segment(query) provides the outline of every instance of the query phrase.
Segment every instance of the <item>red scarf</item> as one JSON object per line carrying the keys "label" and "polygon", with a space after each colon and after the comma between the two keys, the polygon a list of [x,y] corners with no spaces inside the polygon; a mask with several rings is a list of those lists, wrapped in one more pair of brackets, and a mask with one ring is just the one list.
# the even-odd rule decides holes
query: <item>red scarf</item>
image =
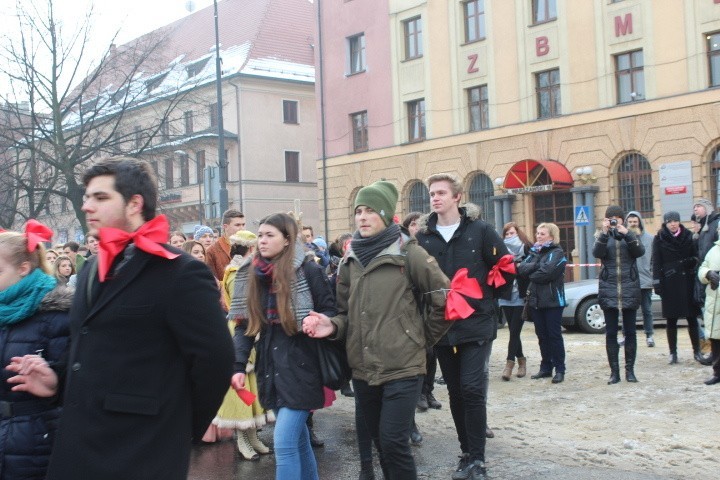
{"label": "red scarf", "polygon": [[179,254],[169,252],[161,245],[167,242],[169,231],[169,225],[164,215],[160,215],[145,223],[133,233],[114,228],[100,228],[99,235],[98,272],[100,281],[104,282],[116,256],[132,241],[137,248],[147,253],[169,259],[175,259]]}

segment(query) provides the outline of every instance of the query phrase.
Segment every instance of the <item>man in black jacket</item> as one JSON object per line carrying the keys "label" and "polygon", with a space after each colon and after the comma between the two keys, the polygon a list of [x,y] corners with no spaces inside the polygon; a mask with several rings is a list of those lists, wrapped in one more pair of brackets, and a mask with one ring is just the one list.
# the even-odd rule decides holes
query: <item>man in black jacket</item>
{"label": "man in black jacket", "polygon": [[[442,373],[449,392],[450,406],[462,452],[462,456],[457,469],[452,476],[453,480],[476,479],[485,479],[485,451],[487,420],[486,403],[488,380],[488,365],[493,341],[496,337],[497,322],[493,302],[494,288],[487,284],[488,274],[501,257],[509,253],[502,240],[491,225],[479,219],[479,210],[473,205],[459,207],[463,187],[455,176],[444,174],[436,174],[428,178],[427,182],[430,194],[432,212],[420,220],[421,227],[416,236],[418,243],[436,258],[444,273],[451,279],[462,268],[468,268],[468,277],[476,279],[480,284],[483,294],[481,299],[465,298],[474,311],[469,317],[455,322],[448,332],[437,344],[436,350]],[[506,276],[508,286],[512,287],[512,278]]]}

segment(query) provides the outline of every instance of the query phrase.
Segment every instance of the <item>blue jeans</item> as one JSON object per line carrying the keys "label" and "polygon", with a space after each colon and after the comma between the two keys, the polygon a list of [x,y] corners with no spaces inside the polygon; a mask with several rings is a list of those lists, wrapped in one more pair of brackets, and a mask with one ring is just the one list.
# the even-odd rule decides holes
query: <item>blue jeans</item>
{"label": "blue jeans", "polygon": [[652,337],[654,332],[653,323],[652,304],[652,300],[651,298],[653,290],[651,289],[641,289],[641,306],[643,318],[644,332],[645,330],[646,337]]}
{"label": "blue jeans", "polygon": [[276,411],[276,421],[274,431],[274,444],[276,464],[276,478],[286,480],[319,480],[316,460],[312,450],[306,422],[310,412],[305,410],[298,410],[282,407]]}
{"label": "blue jeans", "polygon": [[530,314],[535,327],[536,336],[537,334],[541,357],[540,372],[552,372],[554,366],[556,373],[565,373],[566,368],[565,363],[565,356],[564,341],[562,335],[562,317],[563,307],[556,307],[552,308],[530,308]]}
{"label": "blue jeans", "polygon": [[492,341],[462,343],[455,346],[435,346],[440,367],[449,393],[450,407],[462,453],[468,453],[472,461],[478,460],[485,461],[485,457],[487,418],[487,406],[489,360],[492,348]]}
{"label": "blue jeans", "polygon": [[416,467],[409,443],[409,439],[417,401],[422,387],[423,375],[403,379],[393,380],[381,385],[373,386],[362,380],[353,379],[353,385],[357,401],[356,405],[361,411],[368,431],[378,451],[381,467],[386,480],[413,480],[417,478]]}

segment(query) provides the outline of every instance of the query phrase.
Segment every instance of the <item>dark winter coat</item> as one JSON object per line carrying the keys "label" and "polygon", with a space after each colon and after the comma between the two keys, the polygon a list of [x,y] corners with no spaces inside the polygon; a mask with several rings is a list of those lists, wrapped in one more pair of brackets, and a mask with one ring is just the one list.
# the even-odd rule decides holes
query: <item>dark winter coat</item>
{"label": "dark winter coat", "polygon": [[470,317],[455,322],[448,332],[437,344],[444,346],[480,341],[495,340],[498,320],[494,306],[494,299],[499,297],[507,290],[512,288],[515,275],[503,274],[507,282],[498,292],[486,282],[488,273],[501,257],[510,253],[492,225],[479,219],[479,209],[474,205],[468,204],[464,207],[460,207],[460,225],[447,243],[436,227],[438,216],[434,212],[419,219],[420,230],[415,234],[418,244],[437,260],[440,267],[447,277],[452,279],[459,269],[467,268],[469,277],[477,279],[483,291],[483,299],[465,298],[475,311]]}
{"label": "dark winter coat", "polygon": [[[720,213],[714,212],[707,215],[699,221],[700,225],[700,232],[693,235],[696,245],[698,251],[697,255],[699,263],[703,262],[708,252],[714,245],[718,238],[718,227],[720,224]],[[706,286],[696,279],[694,289],[694,298],[696,306],[701,309],[704,306],[706,293]]]}
{"label": "dark winter coat", "polygon": [[[5,408],[28,412],[27,414],[14,414],[7,418],[4,410],[0,416],[0,478],[9,479],[41,479],[45,478],[60,412],[60,408],[54,399],[40,398],[25,392],[11,392],[12,385],[7,383],[7,379],[16,374],[0,368],[0,399]],[[42,301],[38,311],[31,317],[0,330],[1,361],[3,366],[9,365],[11,357],[39,353],[51,364],[56,363],[66,353],[69,333],[68,311],[72,300],[73,290],[60,285],[47,294]]]}
{"label": "dark winter coat", "polygon": [[200,439],[217,411],[229,386],[233,360],[232,342],[218,297],[218,284],[207,266],[177,248],[162,246],[180,257],[170,260],[134,248],[132,254],[126,249],[126,264],[102,284],[97,278],[96,257],[92,258],[80,273],[70,315],[71,338],[62,414],[47,479],[57,480],[78,479],[126,480],[163,479],[186,479],[192,439]]}
{"label": "dark winter coat", "polygon": [[529,307],[539,309],[563,307],[567,305],[564,289],[564,273],[567,260],[560,246],[555,244],[541,248],[539,252],[532,251],[518,267],[518,276],[529,281],[527,293],[527,303]]}
{"label": "dark winter coat", "polygon": [[668,318],[686,318],[690,316],[696,316],[700,313],[693,299],[696,277],[695,273],[698,262],[696,246],[692,238],[692,233],[681,224],[680,233],[676,238],[664,224],[654,239],[652,248],[654,285],[656,293],[661,296],[663,317]]}
{"label": "dark winter coat", "polygon": [[[318,342],[327,340],[314,339],[301,332],[291,336],[287,335],[280,324],[264,324],[256,343],[254,337],[244,336],[248,322],[239,322],[234,334],[236,363],[235,370],[244,373],[248,356],[254,343],[256,350],[255,370],[257,374],[260,403],[267,409],[277,409],[283,407],[300,410],[312,410],[322,408],[324,403],[324,395],[318,360]],[[301,266],[312,295],[313,309],[330,317],[336,314],[335,302],[329,282],[322,268],[314,261],[305,261]],[[253,268],[250,262],[246,262],[240,269]]]}
{"label": "dark winter coat", "polygon": [[601,230],[597,232],[593,252],[594,257],[600,259],[602,265],[599,277],[598,298],[599,304],[602,309],[614,308],[619,309],[637,309],[640,305],[640,286],[639,275],[636,260],[644,254],[645,248],[632,231],[628,231],[624,236],[616,230],[612,229],[605,233]]}

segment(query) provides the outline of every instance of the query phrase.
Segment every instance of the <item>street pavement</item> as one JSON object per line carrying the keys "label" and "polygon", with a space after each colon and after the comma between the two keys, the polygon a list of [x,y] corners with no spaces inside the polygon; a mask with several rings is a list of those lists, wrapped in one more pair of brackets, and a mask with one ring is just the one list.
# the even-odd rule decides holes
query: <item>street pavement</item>
{"label": "street pavement", "polygon": [[[678,480],[677,478],[624,471],[615,469],[568,466],[555,463],[552,458],[533,458],[532,446],[503,437],[512,434],[498,427],[495,439],[488,439],[487,452],[488,479],[527,480],[534,479],[577,480]],[[334,406],[316,413],[314,417],[316,433],[325,440],[325,447],[315,450],[321,480],[354,480],[358,478],[359,468],[355,437],[351,398],[339,397]],[[233,441],[226,441],[217,444],[198,446],[193,448],[189,480],[265,480],[274,478],[274,459],[272,455],[263,456],[260,460],[251,462],[242,460]],[[432,428],[425,432],[422,446],[413,447],[419,479],[449,479],[457,463],[458,445],[449,427],[445,433]],[[260,437],[268,444],[272,443],[272,426],[260,432]],[[447,414],[448,428],[452,421],[446,404],[443,409]],[[382,476],[376,459],[376,477],[381,480]]]}

